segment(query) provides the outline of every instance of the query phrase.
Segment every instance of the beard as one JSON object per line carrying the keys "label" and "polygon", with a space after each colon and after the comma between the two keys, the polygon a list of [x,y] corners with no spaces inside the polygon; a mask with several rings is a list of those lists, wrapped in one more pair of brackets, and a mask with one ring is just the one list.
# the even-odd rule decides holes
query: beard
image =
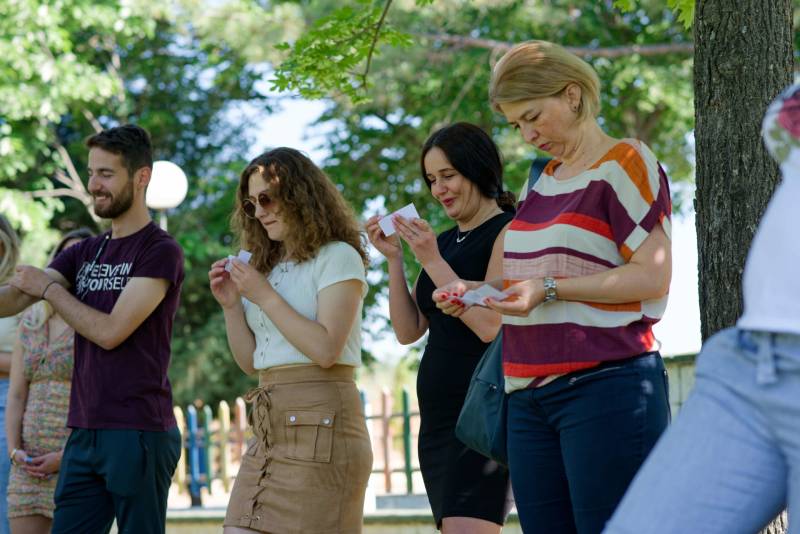
{"label": "beard", "polygon": [[133,203],[133,180],[129,180],[125,188],[116,196],[110,196],[111,200],[109,204],[103,208],[98,207],[96,198],[94,204],[94,210],[96,215],[102,218],[113,219],[118,217],[130,209]]}

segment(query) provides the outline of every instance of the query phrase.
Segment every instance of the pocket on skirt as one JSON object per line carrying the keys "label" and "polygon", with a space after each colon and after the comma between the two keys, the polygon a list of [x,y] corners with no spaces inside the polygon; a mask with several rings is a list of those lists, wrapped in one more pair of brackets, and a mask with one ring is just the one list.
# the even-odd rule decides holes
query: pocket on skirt
{"label": "pocket on skirt", "polygon": [[287,443],[287,458],[304,461],[310,461],[324,463],[330,463],[332,454],[334,433],[335,412],[327,411],[294,410],[290,409],[285,412],[285,424]]}

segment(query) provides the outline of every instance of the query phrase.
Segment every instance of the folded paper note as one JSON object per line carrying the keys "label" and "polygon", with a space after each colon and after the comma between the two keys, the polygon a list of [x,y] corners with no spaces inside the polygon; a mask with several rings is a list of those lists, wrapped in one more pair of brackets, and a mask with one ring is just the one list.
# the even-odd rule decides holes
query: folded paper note
{"label": "folded paper note", "polygon": [[379,220],[379,225],[385,236],[389,236],[395,233],[395,228],[392,219],[395,216],[399,215],[406,219],[411,220],[416,218],[420,218],[418,213],[412,202],[402,208],[386,216]]}
{"label": "folded paper note", "polygon": [[232,267],[232,260],[237,259],[244,263],[248,263],[252,255],[251,253],[245,250],[241,249],[238,254],[238,256],[229,255],[225,267],[226,272],[230,272]]}

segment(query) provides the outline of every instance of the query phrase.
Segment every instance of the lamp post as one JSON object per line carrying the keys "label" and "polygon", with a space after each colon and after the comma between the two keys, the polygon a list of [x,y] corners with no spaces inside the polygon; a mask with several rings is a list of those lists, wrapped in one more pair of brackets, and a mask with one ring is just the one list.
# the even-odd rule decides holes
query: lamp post
{"label": "lamp post", "polygon": [[159,212],[159,225],[165,232],[167,229],[167,221],[165,210],[177,207],[184,199],[188,190],[188,182],[185,174],[179,166],[171,162],[162,160],[154,162],[151,179],[146,192],[146,206]]}

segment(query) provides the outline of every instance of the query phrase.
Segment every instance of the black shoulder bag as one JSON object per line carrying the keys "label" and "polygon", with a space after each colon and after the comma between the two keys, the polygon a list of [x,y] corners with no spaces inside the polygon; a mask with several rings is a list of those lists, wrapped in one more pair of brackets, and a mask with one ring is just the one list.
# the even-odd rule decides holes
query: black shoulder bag
{"label": "black shoulder bag", "polygon": [[[508,465],[506,441],[507,427],[507,407],[508,397],[504,389],[504,375],[502,365],[502,329],[482,356],[471,378],[470,384],[455,429],[456,436],[468,447],[503,465]],[[528,194],[533,188],[550,158],[536,158],[531,165],[527,186]]]}

